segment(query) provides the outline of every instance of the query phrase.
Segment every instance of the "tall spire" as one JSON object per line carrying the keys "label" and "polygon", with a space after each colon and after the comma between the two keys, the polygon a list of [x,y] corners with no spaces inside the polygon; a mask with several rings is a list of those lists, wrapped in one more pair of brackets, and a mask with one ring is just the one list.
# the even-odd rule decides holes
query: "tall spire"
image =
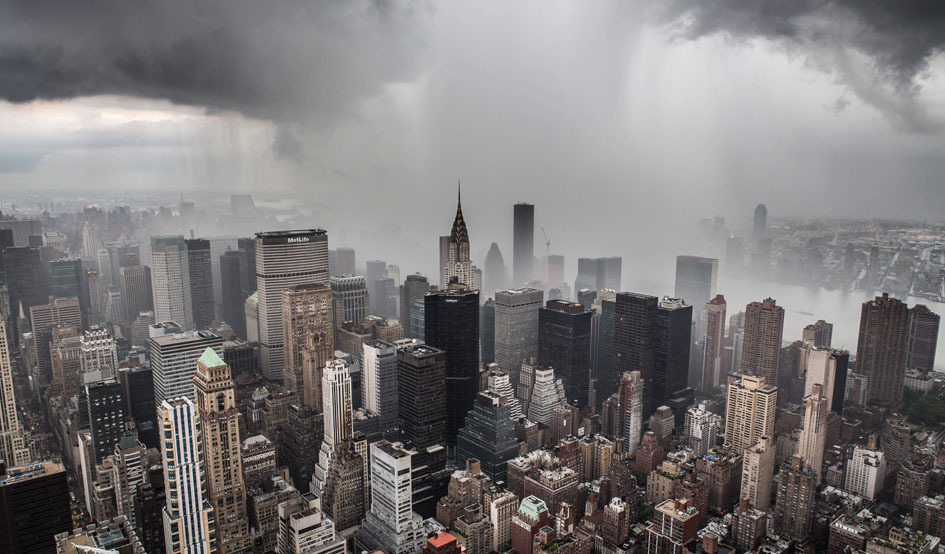
{"label": "tall spire", "polygon": [[450,242],[464,242],[469,244],[468,233],[461,209],[461,186],[460,181],[458,181],[457,188],[457,209],[450,237]]}

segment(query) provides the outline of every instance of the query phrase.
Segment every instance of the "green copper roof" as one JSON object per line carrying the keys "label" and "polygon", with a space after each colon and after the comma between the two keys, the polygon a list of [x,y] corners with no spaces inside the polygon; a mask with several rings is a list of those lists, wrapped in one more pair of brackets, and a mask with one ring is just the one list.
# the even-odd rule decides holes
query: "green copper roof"
{"label": "green copper roof", "polygon": [[524,514],[532,520],[538,520],[541,513],[543,512],[547,513],[548,509],[546,503],[542,500],[534,496],[528,496],[522,500],[519,508],[519,512]]}
{"label": "green copper roof", "polygon": [[198,360],[198,363],[208,368],[218,367],[226,364],[212,348],[207,347]]}

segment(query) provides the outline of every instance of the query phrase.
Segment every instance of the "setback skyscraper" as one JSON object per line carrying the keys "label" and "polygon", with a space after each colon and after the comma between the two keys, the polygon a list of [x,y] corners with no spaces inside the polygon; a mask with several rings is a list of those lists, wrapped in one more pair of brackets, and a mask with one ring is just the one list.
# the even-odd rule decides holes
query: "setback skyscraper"
{"label": "setback skyscraper", "polygon": [[518,445],[515,435],[515,425],[511,420],[509,398],[491,391],[478,393],[473,409],[467,414],[464,426],[458,431],[457,446],[457,462],[462,464],[471,459],[478,459],[481,463],[482,471],[494,481],[507,481],[506,462],[518,455]]}
{"label": "setback skyscraper", "polygon": [[217,551],[217,538],[214,509],[209,501],[204,448],[202,440],[200,415],[193,403],[187,397],[161,402],[162,444],[164,480],[168,493],[163,513],[166,549],[169,554],[211,554]]}
{"label": "setback skyscraper", "polygon": [[282,379],[285,366],[284,335],[282,316],[282,292],[298,285],[317,283],[327,283],[329,279],[328,254],[328,237],[325,231],[316,229],[257,233],[255,247],[258,296],[258,324],[260,367],[264,376],[270,379]]}
{"label": "setback skyscraper", "polygon": [[7,340],[6,321],[0,314],[0,458],[8,462],[10,466],[21,466],[29,463],[30,452],[26,433],[19,423],[14,390],[10,353]]}
{"label": "setback skyscraper", "polygon": [[523,286],[534,278],[533,272],[534,254],[534,205],[525,203],[516,203],[514,207],[513,252],[513,286]]}
{"label": "setback skyscraper", "polygon": [[[306,378],[303,374],[303,350],[308,349],[314,357],[309,365],[313,368],[322,368],[334,354],[334,340],[332,291],[327,283],[310,283],[296,286],[282,292],[282,313],[284,333],[285,370],[284,375],[284,385],[287,390],[295,391],[300,398],[310,396],[313,392],[305,389]],[[316,376],[310,376],[308,382],[312,384]]]}
{"label": "setback skyscraper", "polygon": [[466,415],[472,408],[478,390],[479,360],[479,291],[451,284],[449,289],[429,292],[425,297],[424,313],[425,331],[424,337],[427,344],[445,351],[447,425],[446,430],[447,442],[455,444],[456,434],[463,425]]}
{"label": "setback skyscraper", "polygon": [[252,545],[252,538],[248,526],[246,507],[246,498],[241,459],[241,443],[237,408],[233,381],[230,368],[212,348],[206,348],[197,362],[193,381],[196,410],[200,423],[199,433],[203,451],[203,462],[208,494],[215,516],[214,536],[221,554],[245,551]]}
{"label": "setback skyscraper", "polygon": [[490,247],[487,253],[484,264],[483,287],[482,292],[484,296],[491,297],[497,290],[501,290],[507,288],[507,277],[504,259],[497,243],[493,242]]}

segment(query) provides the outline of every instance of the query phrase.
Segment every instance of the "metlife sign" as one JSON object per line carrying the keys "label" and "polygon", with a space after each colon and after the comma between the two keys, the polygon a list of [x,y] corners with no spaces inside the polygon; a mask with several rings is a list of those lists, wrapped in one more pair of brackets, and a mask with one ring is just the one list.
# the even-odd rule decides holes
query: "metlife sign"
{"label": "metlife sign", "polygon": [[305,243],[310,242],[310,238],[306,236],[302,236],[304,237],[290,237],[286,239],[287,244],[300,243]]}

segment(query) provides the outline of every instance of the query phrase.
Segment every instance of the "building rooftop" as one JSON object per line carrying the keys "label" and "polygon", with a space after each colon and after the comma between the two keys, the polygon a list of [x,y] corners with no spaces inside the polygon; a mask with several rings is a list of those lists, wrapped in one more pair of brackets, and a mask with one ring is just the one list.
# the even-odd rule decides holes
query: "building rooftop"
{"label": "building rooftop", "polygon": [[538,520],[542,512],[548,513],[548,507],[544,501],[534,496],[528,496],[521,501],[518,512],[523,514],[533,520]]}
{"label": "building rooftop", "polygon": [[202,365],[207,368],[212,368],[227,365],[211,347],[207,347],[198,360],[197,363]]}
{"label": "building rooftop", "polygon": [[8,469],[6,475],[0,477],[0,486],[5,486],[26,481],[64,471],[64,465],[58,462],[48,461],[15,468]]}

